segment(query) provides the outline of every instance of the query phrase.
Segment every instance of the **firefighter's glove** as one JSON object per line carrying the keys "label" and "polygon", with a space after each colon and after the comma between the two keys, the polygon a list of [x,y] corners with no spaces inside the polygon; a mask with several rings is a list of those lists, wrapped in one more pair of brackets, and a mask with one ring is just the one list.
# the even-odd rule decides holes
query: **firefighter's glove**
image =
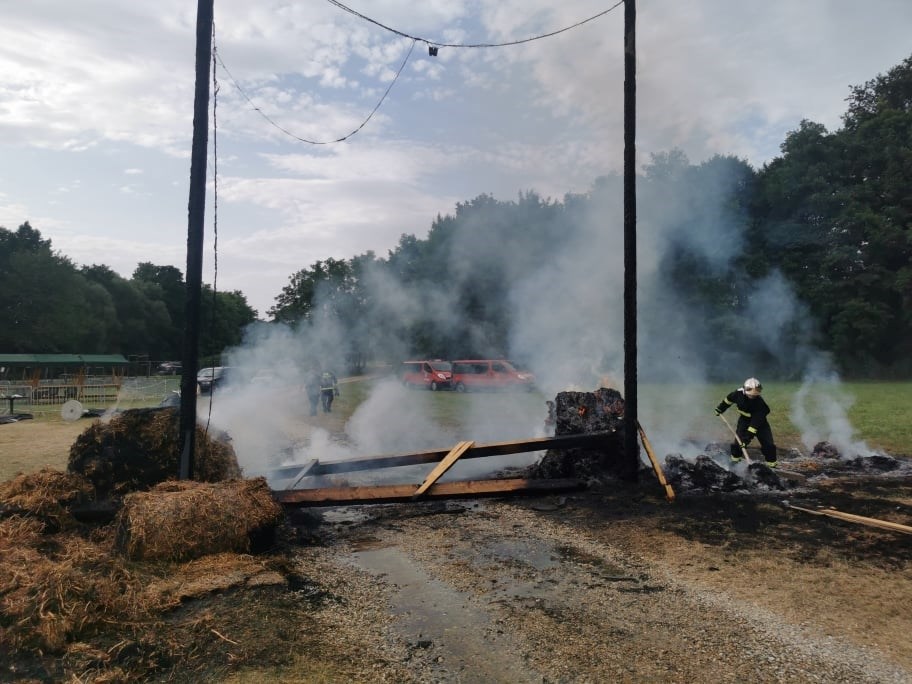
{"label": "firefighter's glove", "polygon": [[722,413],[719,408],[715,408],[714,410],[714,414],[717,416],[721,416],[722,414]]}

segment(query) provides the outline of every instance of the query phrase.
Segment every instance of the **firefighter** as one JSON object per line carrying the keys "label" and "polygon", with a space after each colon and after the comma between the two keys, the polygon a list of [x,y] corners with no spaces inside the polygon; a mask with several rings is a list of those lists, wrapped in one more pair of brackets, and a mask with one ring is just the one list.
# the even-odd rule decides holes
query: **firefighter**
{"label": "firefighter", "polygon": [[[736,431],[737,437],[745,447],[756,435],[767,466],[777,467],[777,448],[774,442],[772,431],[767,418],[770,412],[770,408],[761,396],[762,386],[758,379],[752,377],[745,380],[743,386],[729,393],[716,407],[715,414],[720,417],[729,407],[734,405],[739,415]],[[741,445],[736,441],[731,444],[730,450],[732,462],[742,461]]]}
{"label": "firefighter", "polygon": [[310,416],[317,416],[317,408],[321,400],[321,375],[318,365],[313,365],[306,373],[304,379],[304,386],[309,402]]}
{"label": "firefighter", "polygon": [[335,374],[328,370],[324,370],[321,375],[320,386],[320,392],[323,412],[327,413],[331,412],[331,408],[334,398],[339,396],[338,382]]}

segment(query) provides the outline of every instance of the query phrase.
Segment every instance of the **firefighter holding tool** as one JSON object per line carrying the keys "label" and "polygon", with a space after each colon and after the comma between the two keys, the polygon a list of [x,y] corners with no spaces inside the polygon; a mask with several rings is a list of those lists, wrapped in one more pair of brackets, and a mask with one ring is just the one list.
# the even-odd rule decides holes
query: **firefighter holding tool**
{"label": "firefighter holding tool", "polygon": [[736,441],[731,444],[730,454],[733,462],[741,461],[745,452],[744,448],[756,436],[768,467],[777,467],[777,448],[774,442],[772,430],[768,421],[769,407],[761,396],[762,386],[758,379],[752,377],[745,380],[743,386],[729,393],[716,407],[715,414],[720,417],[731,406],[735,406],[739,416],[735,433]]}

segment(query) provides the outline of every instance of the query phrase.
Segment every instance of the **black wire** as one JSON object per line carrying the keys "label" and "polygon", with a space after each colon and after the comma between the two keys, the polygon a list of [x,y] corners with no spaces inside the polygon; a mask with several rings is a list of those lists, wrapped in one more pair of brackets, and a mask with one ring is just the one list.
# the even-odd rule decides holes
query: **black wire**
{"label": "black wire", "polygon": [[317,141],[301,137],[282,127],[256,105],[227,67],[213,46],[213,57],[223,69],[236,88],[256,112],[260,114],[268,123],[287,136],[300,142],[315,145],[335,144],[346,140],[362,130],[383,103],[405,67],[418,41],[434,47],[469,48],[487,48],[513,46],[555,36],[588,23],[609,13],[622,4],[625,0],[620,0],[604,11],[558,30],[524,39],[500,43],[479,43],[475,44],[455,43],[443,43],[412,35],[383,24],[345,5],[337,0],[326,0],[331,4],[353,15],[399,36],[409,39],[412,43],[406,56],[384,94],[361,124],[348,134],[333,140]]}
{"label": "black wire", "polygon": [[331,4],[357,17],[395,34],[416,41],[425,43],[429,46],[459,48],[487,48],[512,46],[554,36],[585,24],[607,14],[623,4],[624,0],[620,0],[611,7],[595,15],[571,25],[555,31],[523,39],[500,43],[478,43],[474,44],[460,43],[442,43],[409,34],[381,23],[345,5],[337,0],[326,0]]}
{"label": "black wire", "polygon": [[214,57],[218,62],[241,94],[253,108],[257,112],[268,122],[277,129],[286,135],[301,142],[316,145],[332,144],[344,141],[356,134],[367,124],[382,104],[401,74],[411,55],[417,41],[413,39],[410,47],[394,78],[390,83],[385,92],[366,118],[353,130],[348,134],[334,140],[318,141],[307,139],[296,135],[279,125],[259,108],[247,94],[230,72],[219,55],[214,51]]}

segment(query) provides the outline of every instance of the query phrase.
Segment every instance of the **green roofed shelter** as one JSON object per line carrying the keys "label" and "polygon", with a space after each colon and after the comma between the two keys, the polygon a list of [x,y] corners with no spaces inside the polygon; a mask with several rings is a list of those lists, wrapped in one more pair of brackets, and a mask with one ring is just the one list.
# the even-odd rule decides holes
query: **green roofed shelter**
{"label": "green roofed shelter", "polygon": [[130,363],[122,354],[0,354],[0,380],[29,380],[36,381],[40,379],[55,378],[65,374],[82,375],[90,374],[122,375]]}

